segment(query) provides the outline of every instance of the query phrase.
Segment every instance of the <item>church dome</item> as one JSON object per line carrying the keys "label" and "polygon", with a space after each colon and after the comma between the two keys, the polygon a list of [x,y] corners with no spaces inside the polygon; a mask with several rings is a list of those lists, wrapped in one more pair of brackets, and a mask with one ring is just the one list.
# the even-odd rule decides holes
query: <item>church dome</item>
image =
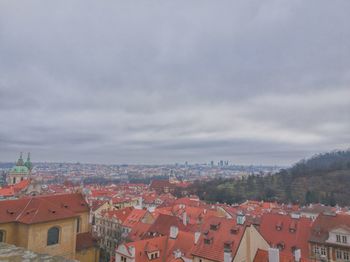
{"label": "church dome", "polygon": [[11,169],[11,173],[28,173],[29,171],[29,169],[25,166],[15,166]]}

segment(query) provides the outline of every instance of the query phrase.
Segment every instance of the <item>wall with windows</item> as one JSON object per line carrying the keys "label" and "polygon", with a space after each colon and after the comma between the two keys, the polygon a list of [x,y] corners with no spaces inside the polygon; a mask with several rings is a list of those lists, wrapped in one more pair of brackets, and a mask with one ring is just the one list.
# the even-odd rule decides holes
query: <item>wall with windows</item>
{"label": "wall with windows", "polygon": [[330,231],[329,237],[327,241],[327,242],[332,243],[333,243],[350,246],[350,232],[344,230],[338,229],[340,230],[335,230],[331,232]]}
{"label": "wall with windows", "polygon": [[3,223],[5,224],[0,224],[0,229],[3,233],[3,242],[10,244],[16,244],[15,232],[16,228],[14,223]]}
{"label": "wall with windows", "polygon": [[[26,248],[39,253],[47,253],[51,255],[57,255],[69,258],[74,258],[75,254],[76,240],[76,218],[69,218],[69,219],[50,222],[46,223],[34,224],[29,227],[28,236],[28,245]],[[58,244],[48,245],[48,230],[53,227],[59,227],[59,235]]]}

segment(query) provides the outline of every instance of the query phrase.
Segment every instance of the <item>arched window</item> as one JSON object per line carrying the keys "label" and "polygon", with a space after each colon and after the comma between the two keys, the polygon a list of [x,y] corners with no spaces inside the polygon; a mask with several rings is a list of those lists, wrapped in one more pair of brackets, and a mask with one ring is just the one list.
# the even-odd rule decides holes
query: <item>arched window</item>
{"label": "arched window", "polygon": [[47,243],[47,245],[51,245],[58,244],[59,240],[59,231],[60,231],[58,227],[53,227],[48,230]]}
{"label": "arched window", "polygon": [[0,243],[2,242],[6,242],[5,241],[6,232],[4,230],[0,230]]}

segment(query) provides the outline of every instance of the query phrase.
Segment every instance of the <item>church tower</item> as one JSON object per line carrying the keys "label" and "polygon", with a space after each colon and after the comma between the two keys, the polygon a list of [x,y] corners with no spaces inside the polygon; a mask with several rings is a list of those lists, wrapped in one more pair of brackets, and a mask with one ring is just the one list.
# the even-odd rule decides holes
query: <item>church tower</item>
{"label": "church tower", "polygon": [[24,164],[23,157],[22,153],[21,151],[19,159],[17,160],[16,164],[10,171],[7,177],[7,184],[10,185],[16,184],[24,180],[25,180],[29,179],[31,172],[32,168],[32,164],[30,161],[30,154],[28,153],[27,161]]}

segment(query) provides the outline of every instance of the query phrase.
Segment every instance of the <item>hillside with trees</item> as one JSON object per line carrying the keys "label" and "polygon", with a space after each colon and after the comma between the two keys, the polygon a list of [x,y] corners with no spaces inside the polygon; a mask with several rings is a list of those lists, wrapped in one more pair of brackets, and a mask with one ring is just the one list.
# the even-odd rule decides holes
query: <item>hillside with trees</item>
{"label": "hillside with trees", "polygon": [[303,160],[297,163],[291,168],[282,170],[277,174],[265,176],[253,175],[239,179],[217,179],[206,182],[196,181],[190,190],[201,198],[209,202],[236,203],[249,199],[305,204],[318,202],[333,206],[337,204],[344,206],[350,206],[350,150],[346,151],[339,151],[317,155],[307,160]]}

